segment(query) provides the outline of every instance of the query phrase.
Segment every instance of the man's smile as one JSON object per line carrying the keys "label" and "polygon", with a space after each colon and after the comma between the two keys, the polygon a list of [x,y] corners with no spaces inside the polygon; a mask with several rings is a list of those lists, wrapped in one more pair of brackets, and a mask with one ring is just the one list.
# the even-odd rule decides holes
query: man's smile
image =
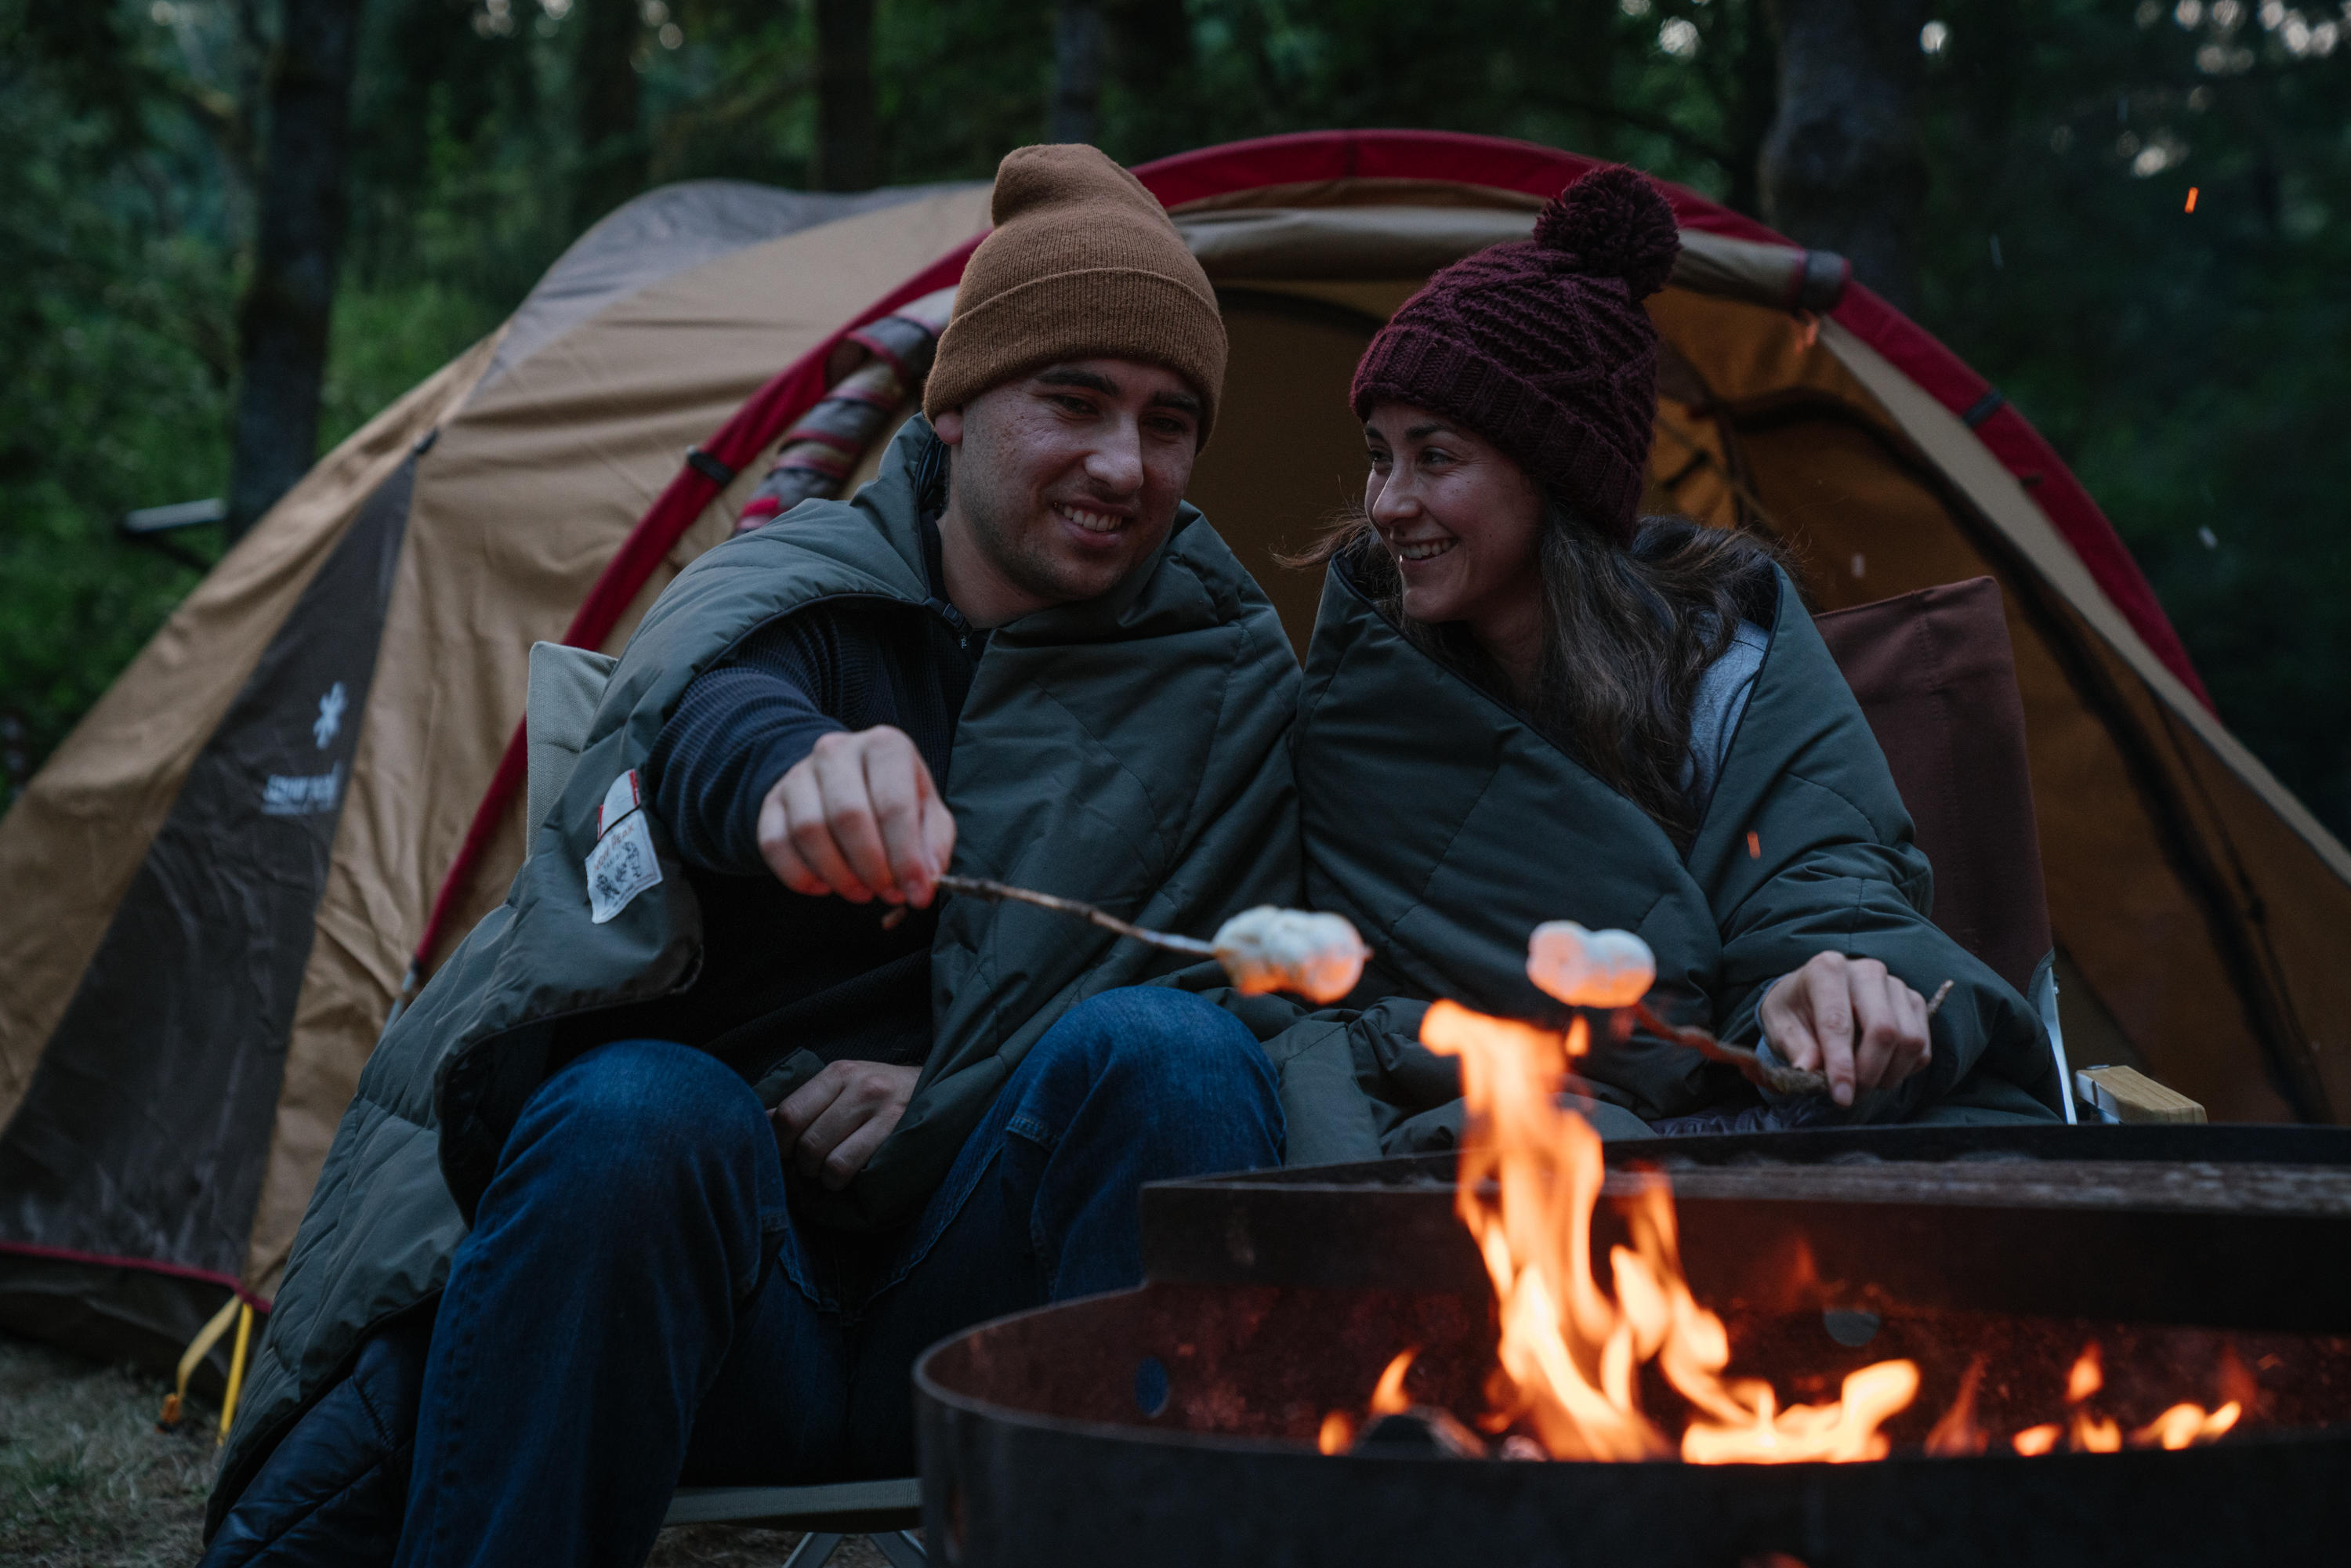
{"label": "man's smile", "polygon": [[1093,510],[1068,503],[1053,503],[1051,508],[1056,515],[1086,532],[1102,535],[1114,534],[1123,528],[1130,519],[1123,515]]}

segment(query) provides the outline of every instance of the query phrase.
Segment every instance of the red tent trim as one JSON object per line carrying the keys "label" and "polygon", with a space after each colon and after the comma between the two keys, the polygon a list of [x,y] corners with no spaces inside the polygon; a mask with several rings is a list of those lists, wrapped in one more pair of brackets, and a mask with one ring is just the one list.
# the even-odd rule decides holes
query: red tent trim
{"label": "red tent trim", "polygon": [[[1404,131],[1332,131],[1269,137],[1194,151],[1136,167],[1134,173],[1166,206],[1264,186],[1360,176],[1446,181],[1548,196],[1595,166],[1596,160],[1531,143],[1458,132]],[[2013,407],[2002,405],[1975,433],[2028,493],[2159,660],[2209,708],[2210,700],[2148,583],[2103,514],[2043,438]],[[824,395],[826,360],[842,340],[906,302],[958,281],[977,236],[913,277],[764,385],[700,450],[738,470]],[[662,559],[722,488],[716,479],[689,464],[683,466],[601,572],[561,640],[573,646],[599,647]],[[1956,414],[1964,415],[1991,388],[1957,356],[1866,288],[1854,283],[1832,315]],[[421,981],[481,857],[526,774],[526,735],[518,725],[443,882],[415,953],[412,981]],[[1684,228],[1788,246],[1787,238],[1684,187],[1661,181]]]}
{"label": "red tent trim", "polygon": [[271,1301],[246,1289],[236,1277],[160,1260],[82,1252],[78,1250],[0,1239],[0,1251],[41,1259],[141,1270],[169,1277],[212,1284],[225,1289],[260,1313],[266,1314],[271,1309]]}

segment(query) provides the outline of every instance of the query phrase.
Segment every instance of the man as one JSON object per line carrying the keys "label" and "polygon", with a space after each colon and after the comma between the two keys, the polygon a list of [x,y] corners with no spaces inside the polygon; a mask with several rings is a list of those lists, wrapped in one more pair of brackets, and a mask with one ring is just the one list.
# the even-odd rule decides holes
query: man
{"label": "man", "polygon": [[924,404],[853,504],[811,503],[696,561],[654,604],[613,674],[579,764],[503,906],[473,933],[378,1048],[329,1159],[289,1267],[215,1495],[211,1563],[398,1561],[402,1564],[642,1562],[676,1482],[820,1481],[911,1469],[910,1362],[923,1344],[987,1316],[1137,1280],[1136,1191],[1146,1179],[1279,1162],[1282,1130],[1269,1069],[1247,1030],[1179,985],[1102,992],[1166,975],[1158,955],[1046,911],[934,895],[946,866],[1104,903],[1141,922],[1203,932],[1249,904],[1293,899],[1299,870],[1283,737],[1295,698],[1295,661],[1265,597],[1180,494],[1214,420],[1227,348],[1211,289],[1155,199],[1091,147],[1020,149],[998,171],[994,231],[971,259]]}

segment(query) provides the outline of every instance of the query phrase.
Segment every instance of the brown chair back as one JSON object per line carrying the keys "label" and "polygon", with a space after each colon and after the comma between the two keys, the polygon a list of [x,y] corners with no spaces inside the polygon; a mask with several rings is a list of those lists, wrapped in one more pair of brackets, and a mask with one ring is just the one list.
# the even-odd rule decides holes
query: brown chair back
{"label": "brown chair back", "polygon": [[1934,922],[1948,934],[2028,997],[2034,972],[2053,946],[2027,756],[2024,720],[2001,594],[1994,579],[1982,577],[1820,615],[1815,623],[1851,686],[1884,752],[1935,874]]}

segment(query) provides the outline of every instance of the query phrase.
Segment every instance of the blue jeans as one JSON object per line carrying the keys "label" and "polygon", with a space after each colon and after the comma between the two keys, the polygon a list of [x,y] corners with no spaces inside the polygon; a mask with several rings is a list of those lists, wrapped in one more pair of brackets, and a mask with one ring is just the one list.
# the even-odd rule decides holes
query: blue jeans
{"label": "blue jeans", "polygon": [[455,1260],[431,1340],[399,1564],[642,1563],[677,1484],[799,1484],[912,1472],[911,1364],[927,1343],[994,1315],[1140,1281],[1138,1190],[1147,1181],[1278,1164],[1283,1132],[1271,1071],[1249,1031],[1212,1005],[1178,991],[1144,988],[1105,992],[1073,1009],[1031,1048],[916,1221],[893,1233],[849,1236],[794,1221],[770,1125],[745,1082],[704,1052],[670,1042],[632,1040],[594,1048],[549,1078],[526,1105]]}

